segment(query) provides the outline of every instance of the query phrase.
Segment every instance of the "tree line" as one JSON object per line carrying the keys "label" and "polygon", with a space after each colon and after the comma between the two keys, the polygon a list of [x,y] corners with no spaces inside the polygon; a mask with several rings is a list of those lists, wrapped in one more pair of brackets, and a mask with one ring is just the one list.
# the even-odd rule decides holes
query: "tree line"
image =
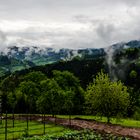
{"label": "tree line", "polygon": [[95,115],[106,116],[109,123],[111,117],[123,117],[123,116],[127,117],[129,113],[130,107],[132,110],[130,94],[128,88],[120,81],[112,82],[107,74],[103,73],[103,71],[99,72],[93,80],[94,81],[88,84],[86,89],[83,89],[78,78],[72,73],[68,71],[62,71],[54,70],[51,77],[49,77],[45,74],[39,71],[34,71],[16,78],[16,75],[11,75],[5,78],[1,82],[1,90],[2,110],[4,114],[7,110],[9,114],[10,113],[26,113],[33,114],[31,113],[51,114],[54,116],[58,114],[65,114],[69,115],[74,114],[81,114],[79,115],[86,114]]}
{"label": "tree line", "polygon": [[67,71],[62,72],[58,71],[53,71],[53,77],[49,79],[46,75],[41,72],[31,72],[24,76],[22,76],[17,80],[13,80],[17,78],[15,77],[10,76],[1,81],[2,102],[2,109],[3,111],[7,110],[9,112],[13,111],[17,113],[29,112],[32,113],[54,113],[54,114],[67,112],[66,105],[69,99],[69,96],[72,103],[71,107],[72,106],[75,106],[70,110],[75,114],[81,112],[82,109],[81,106],[84,102],[84,91],[82,87],[80,85],[78,78],[77,78],[71,73]]}

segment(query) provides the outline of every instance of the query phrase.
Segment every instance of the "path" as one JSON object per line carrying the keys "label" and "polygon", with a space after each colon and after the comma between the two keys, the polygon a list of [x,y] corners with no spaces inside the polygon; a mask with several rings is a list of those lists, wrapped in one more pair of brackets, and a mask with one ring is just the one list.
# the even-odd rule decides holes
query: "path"
{"label": "path", "polygon": [[[135,128],[125,127],[117,125],[109,124],[93,121],[82,120],[76,119],[72,119],[71,122],[72,127],[76,128],[77,129],[87,129],[94,130],[107,133],[112,133],[112,134],[124,136],[129,137],[135,140],[140,140],[140,128]],[[69,120],[67,119],[63,119],[57,118],[57,123],[62,125],[67,126],[69,124]],[[47,118],[49,121],[54,122],[55,120],[55,119],[51,117],[47,117]]]}
{"label": "path", "polygon": [[[92,120],[93,121],[89,120],[84,120],[80,119],[76,118],[78,119],[72,119],[71,122],[71,126],[72,128],[80,130],[81,129],[88,129],[98,131],[100,132],[111,133],[115,135],[119,135],[132,138],[134,140],[140,140],[140,128],[125,127],[118,125],[110,124],[99,122]],[[56,123],[64,126],[69,126],[69,119],[56,118]],[[31,120],[42,121],[42,117],[37,115],[38,116],[34,115],[33,117],[33,114],[30,118]],[[55,122],[55,118],[54,117],[46,116],[45,119],[46,123],[48,121],[52,122]],[[18,118],[20,117],[15,117],[15,119],[19,119],[24,120],[22,119],[26,120],[26,116],[21,116],[23,117]]]}

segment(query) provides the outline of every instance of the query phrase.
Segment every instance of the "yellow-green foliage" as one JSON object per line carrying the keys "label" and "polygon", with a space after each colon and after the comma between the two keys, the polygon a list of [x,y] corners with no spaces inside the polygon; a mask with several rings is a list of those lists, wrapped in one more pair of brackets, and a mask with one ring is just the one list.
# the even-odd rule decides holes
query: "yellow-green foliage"
{"label": "yellow-green foliage", "polygon": [[99,114],[102,116],[106,116],[108,119],[109,122],[109,118],[112,117],[120,115],[124,115],[124,114],[126,111],[129,104],[129,95],[127,91],[127,87],[123,85],[120,81],[116,82],[112,82],[109,78],[107,74],[105,74],[102,72],[100,72],[96,77],[96,78],[93,83],[90,83],[87,89],[86,98],[86,103],[88,107],[89,110],[94,113]]}

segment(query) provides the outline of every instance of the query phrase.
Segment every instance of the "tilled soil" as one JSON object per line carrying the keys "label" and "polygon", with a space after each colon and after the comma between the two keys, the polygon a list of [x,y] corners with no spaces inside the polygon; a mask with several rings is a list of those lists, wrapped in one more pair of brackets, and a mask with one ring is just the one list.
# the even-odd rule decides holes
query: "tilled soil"
{"label": "tilled soil", "polygon": [[[54,122],[61,125],[66,126],[70,126],[70,127],[78,130],[85,129],[95,130],[96,131],[106,133],[110,133],[115,135],[126,136],[124,137],[129,137],[135,140],[140,140],[140,128],[123,127],[123,126],[118,125],[110,124],[99,122],[92,120],[92,121],[80,119],[76,118],[78,119],[71,119],[71,127],[70,124],[69,119],[64,119],[51,117],[46,116],[45,119],[46,124],[49,120],[49,122]],[[42,122],[40,121],[45,120],[41,117],[43,116],[30,116],[30,120],[34,120],[38,121]],[[18,117],[14,118],[17,119],[26,120],[26,116],[21,116],[20,118]]]}
{"label": "tilled soil", "polygon": [[[76,119],[72,119],[71,122],[71,126],[76,129],[87,129],[94,130],[107,133],[111,133],[115,135],[119,135],[129,137],[135,140],[140,140],[140,128],[134,128],[124,127],[117,125],[103,123],[94,121],[80,120]],[[61,125],[68,126],[69,124],[69,120],[67,119],[63,119],[57,118],[56,122]],[[49,117],[47,119],[52,122],[55,122],[55,118]]]}

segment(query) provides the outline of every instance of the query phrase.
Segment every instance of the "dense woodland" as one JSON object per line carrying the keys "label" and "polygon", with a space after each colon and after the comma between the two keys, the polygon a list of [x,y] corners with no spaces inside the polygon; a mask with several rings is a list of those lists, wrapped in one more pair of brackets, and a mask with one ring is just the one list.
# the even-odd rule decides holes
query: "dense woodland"
{"label": "dense woodland", "polygon": [[85,59],[74,58],[72,61],[61,61],[56,63],[43,66],[39,66],[24,70],[20,71],[1,77],[1,88],[2,108],[2,112],[8,111],[8,113],[33,113],[60,114],[85,114],[100,115],[108,117],[108,122],[110,117],[115,117],[119,115],[127,117],[132,117],[139,120],[140,112],[140,91],[139,87],[140,79],[140,48],[129,48],[115,51],[112,58],[113,63],[110,68],[106,60],[106,55],[101,56],[94,58],[88,57]]}

